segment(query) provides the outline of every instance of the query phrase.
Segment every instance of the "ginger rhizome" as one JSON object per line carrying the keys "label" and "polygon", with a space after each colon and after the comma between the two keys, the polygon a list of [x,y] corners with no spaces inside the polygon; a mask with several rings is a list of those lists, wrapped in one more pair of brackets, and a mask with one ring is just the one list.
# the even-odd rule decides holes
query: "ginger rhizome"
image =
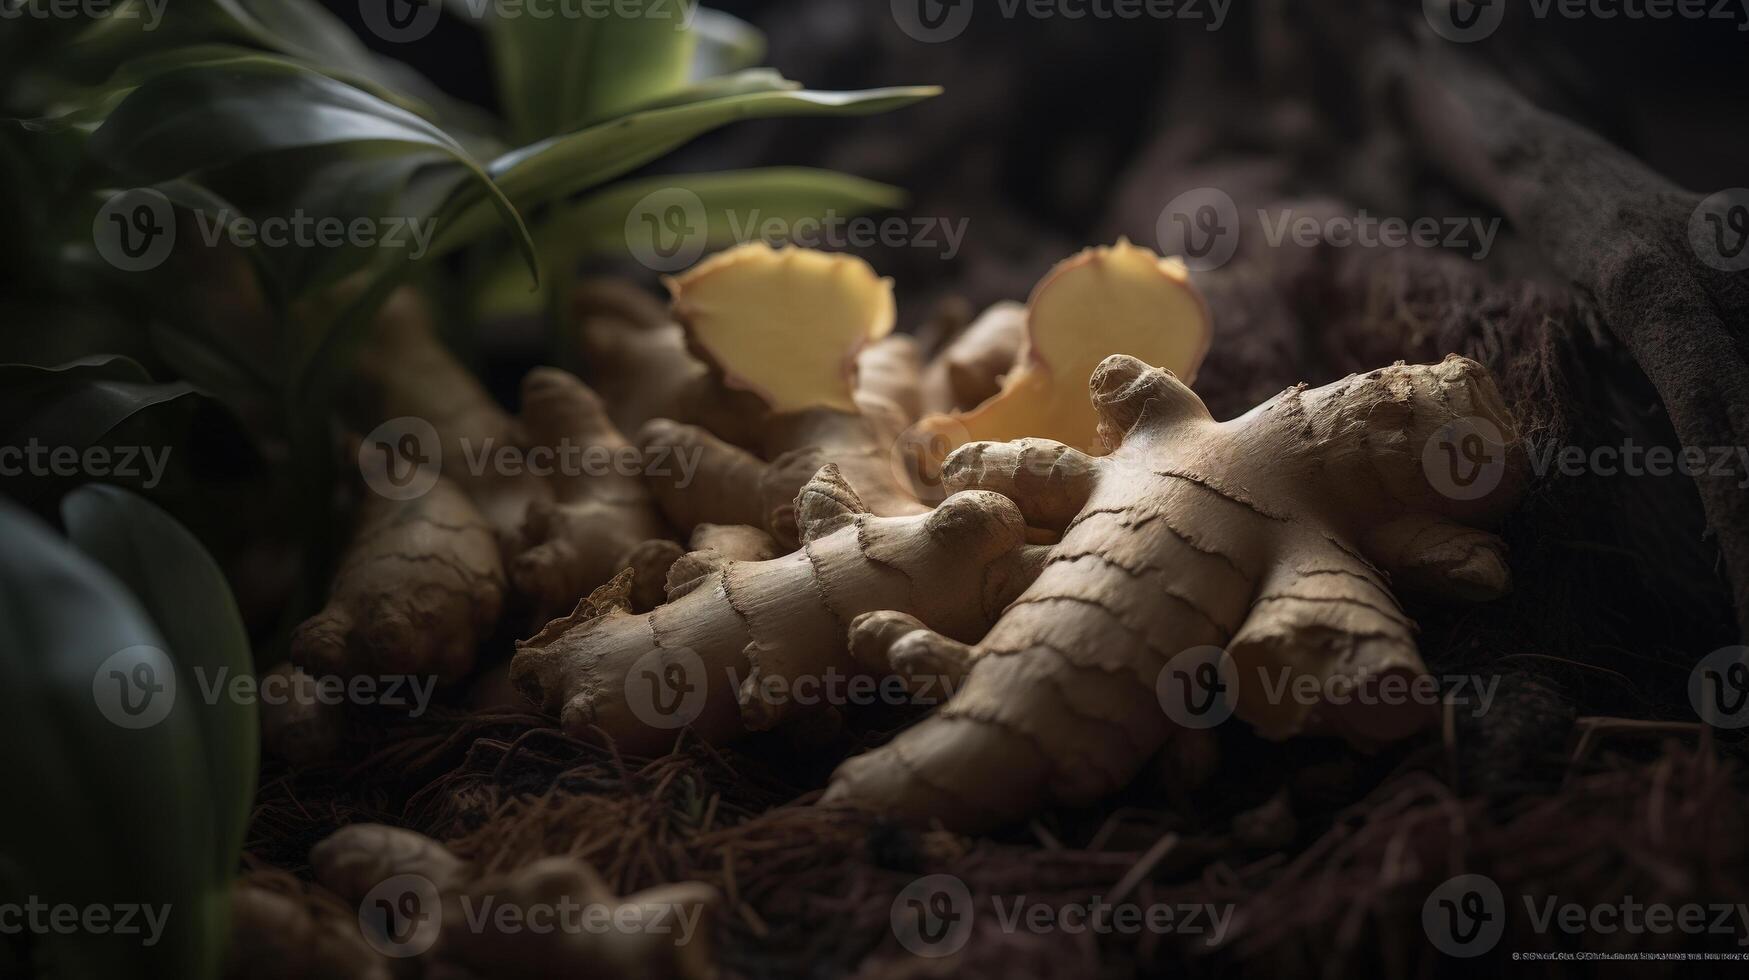
{"label": "ginger rhizome", "polygon": [[921,358],[909,339],[889,336],[894,321],[891,282],[876,276],[866,263],[852,257],[753,243],[723,252],[669,282],[675,312],[689,344],[729,387],[755,395],[765,410],[750,449],[735,445],[714,429],[670,419],[651,420],[637,436],[644,446],[698,457],[698,473],[689,485],[655,476],[648,482],[671,522],[685,530],[702,523],[752,525],[766,530],[785,547],[798,542],[793,505],[798,491],[824,464],[833,462],[871,512],[886,517],[924,512],[903,469],[894,465],[892,446],[920,409]]}
{"label": "ginger rhizome", "polygon": [[[1432,720],[1430,704],[1281,696],[1306,677],[1316,692],[1367,688],[1424,673],[1410,621],[1390,589],[1393,581],[1456,600],[1498,597],[1509,585],[1502,540],[1484,529],[1500,519],[1521,486],[1524,461],[1500,397],[1480,364],[1454,356],[1437,365],[1395,365],[1318,388],[1295,387],[1235,420],[1216,423],[1195,394],[1170,373],[1124,355],[1103,360],[1091,378],[1092,403],[1108,456],[1096,457],[1044,440],[967,444],[950,457],[945,472],[951,490],[991,489],[1014,500],[1030,524],[1063,529],[1041,572],[982,639],[971,644],[891,614],[862,617],[853,624],[852,646],[867,660],[886,652],[897,671],[934,670],[962,679],[950,703],[885,746],[842,764],[825,799],[853,803],[911,820],[938,819],[956,829],[988,828],[1052,805],[1086,805],[1125,785],[1174,733],[1158,684],[1175,656],[1205,645],[1224,648],[1232,663],[1237,715],[1268,738],[1331,732],[1365,744],[1401,737]],[[1471,497],[1437,482],[1424,450],[1455,432],[1499,434],[1497,444],[1476,446],[1499,484]]]}
{"label": "ginger rhizome", "polygon": [[[922,427],[949,440],[946,450],[964,442],[1034,437],[1051,439],[1088,453],[1100,452],[1095,415],[1085,396],[1085,380],[1106,355],[1125,354],[1160,365],[1190,384],[1210,345],[1211,318],[1183,263],[1120,239],[1115,245],[1091,247],[1057,264],[1035,287],[1024,312],[1024,340],[1012,368],[1004,373],[999,390],[971,409],[923,419]],[[1012,307],[998,306],[969,328],[962,345],[947,352],[947,382],[937,379],[932,390],[941,398],[943,389],[957,401],[973,391],[991,362],[1005,350],[1020,317]]]}
{"label": "ginger rhizome", "polygon": [[371,948],[359,931],[358,911],[324,888],[302,881],[284,871],[256,871],[238,879],[232,887],[230,907],[230,938],[222,975],[229,980],[305,980],[312,977],[333,977],[354,980],[392,980],[396,975],[390,960]]}
{"label": "ginger rhizome", "polygon": [[[453,682],[472,670],[479,642],[497,625],[507,589],[494,533],[458,485],[440,476],[427,493],[407,500],[392,500],[365,490],[359,505],[355,529],[335,575],[326,607],[299,626],[292,639],[291,656],[298,665],[318,674],[421,674]],[[365,446],[362,453],[381,452]]]}
{"label": "ginger rhizome", "polygon": [[[636,568],[635,592],[642,609],[660,599],[668,568],[685,550],[672,540],[639,471],[620,465],[579,465],[577,460],[622,459],[637,452],[613,425],[601,400],[575,377],[554,368],[536,368],[523,379],[521,418],[508,415],[435,337],[423,299],[403,289],[383,309],[360,367],[365,419],[415,418],[431,425],[439,445],[413,447],[425,460],[388,459],[400,447],[360,446],[359,462],[386,471],[436,458],[439,474],[431,490],[408,500],[389,499],[365,488],[326,607],[299,627],[292,644],[293,661],[316,672],[346,675],[374,672],[431,674],[448,683],[472,670],[476,649],[498,624],[512,588],[537,623],[571,609],[578,598],[626,567]],[[505,451],[520,465],[500,466]]]}
{"label": "ginger rhizome", "polygon": [[608,580],[644,542],[669,538],[667,529],[639,477],[610,466],[578,467],[578,472],[536,473],[533,465],[499,466],[500,454],[508,452],[521,461],[575,458],[581,453],[612,454],[631,448],[609,417],[601,400],[575,377],[552,368],[537,368],[523,379],[521,418],[511,417],[436,338],[428,311],[416,294],[402,290],[378,318],[372,344],[359,361],[371,419],[414,417],[430,423],[439,437],[442,472],[467,494],[497,535],[508,574],[518,593],[530,598],[540,619],[570,609],[579,594]]}
{"label": "ginger rhizome", "polygon": [[845,625],[862,612],[902,609],[945,636],[975,641],[1036,573],[1044,548],[1026,545],[1023,517],[1008,498],[982,490],[957,494],[929,513],[898,517],[873,515],[834,466],[827,465],[801,491],[795,507],[802,540],[801,550],[765,561],[740,560],[715,550],[693,552],[674,565],[668,603],[640,616],[626,610],[623,581],[598,590],[575,611],[519,645],[512,666],[512,679],[538,704],[559,717],[566,732],[584,738],[599,728],[631,752],[655,752],[670,745],[684,724],[713,741],[770,728],[795,714],[797,682],[862,673],[849,655]]}
{"label": "ginger rhizome", "polygon": [[631,976],[673,980],[702,980],[714,974],[710,916],[719,898],[713,888],[695,881],[664,885],[618,897],[583,860],[567,856],[545,857],[509,871],[489,872],[463,861],[438,842],[410,830],[375,824],[355,824],[338,830],[313,848],[310,862],[318,882],[361,909],[357,922],[383,904],[407,921],[389,939],[403,944],[427,976],[455,975],[440,969],[454,964],[478,977],[529,980],[558,976]]}

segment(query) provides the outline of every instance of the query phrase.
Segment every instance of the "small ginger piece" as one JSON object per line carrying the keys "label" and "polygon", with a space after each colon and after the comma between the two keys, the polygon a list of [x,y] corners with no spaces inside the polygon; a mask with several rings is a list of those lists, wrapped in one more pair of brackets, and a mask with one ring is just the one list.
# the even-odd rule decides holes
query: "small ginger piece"
{"label": "small ginger piece", "polygon": [[262,746],[271,754],[297,767],[307,766],[329,759],[339,747],[345,734],[345,714],[343,706],[319,697],[315,678],[289,663],[283,663],[271,670],[262,681],[262,689],[274,691],[277,696],[261,699],[259,710]]}
{"label": "small ginger piece", "polygon": [[311,977],[332,977],[353,980],[392,980],[394,975],[388,959],[369,946],[359,932],[357,911],[323,888],[303,882],[287,872],[253,872],[232,884],[230,907],[230,937],[222,974],[229,980],[304,980]]}
{"label": "small ginger piece", "polygon": [[[1089,248],[1057,264],[1035,287],[1025,313],[1025,342],[1014,369],[1004,376],[1000,391],[973,409],[924,419],[922,427],[955,435],[957,442],[1035,437],[1051,439],[1088,453],[1102,452],[1096,431],[1097,417],[1086,399],[1083,381],[1107,355],[1126,354],[1161,366],[1190,384],[1208,349],[1212,333],[1211,318],[1183,263],[1122,240],[1111,246]],[[984,357],[979,371],[988,370],[988,359],[999,355],[1003,338],[1012,334],[1014,312],[994,310],[980,321],[988,335],[969,329],[967,339],[990,343],[997,351]]]}
{"label": "small ginger piece", "polygon": [[425,495],[397,502],[366,491],[358,507],[357,526],[341,560],[324,609],[297,627],[290,644],[293,662],[315,674],[431,674],[443,681],[455,681],[473,669],[478,643],[495,627],[503,607],[506,586],[495,534],[468,498],[450,479],[440,476]]}
{"label": "small ginger piece", "polygon": [[896,316],[891,281],[877,276],[867,263],[853,257],[792,247],[774,249],[762,242],[753,242],[720,252],[679,276],[667,278],[675,314],[687,328],[689,340],[721,368],[728,384],[755,392],[774,412],[794,412],[820,407],[854,413],[852,367],[860,350],[890,333]]}
{"label": "small ginger piece", "polygon": [[313,848],[310,861],[317,880],[353,904],[387,900],[396,913],[430,932],[429,943],[408,950],[429,974],[452,963],[483,977],[535,980],[556,976],[633,976],[672,980],[704,980],[714,973],[709,916],[719,900],[715,889],[695,881],[661,885],[618,898],[587,863],[574,857],[545,857],[509,871],[482,873],[438,842],[410,830],[374,824],[354,824],[332,834]]}
{"label": "small ginger piece", "polygon": [[[965,671],[964,682],[944,707],[885,746],[841,764],[824,800],[853,803],[916,822],[938,819],[954,829],[983,829],[1019,819],[1047,805],[1087,805],[1127,784],[1174,734],[1158,684],[1177,656],[1202,646],[1224,648],[1232,660],[1236,715],[1270,739],[1327,732],[1366,746],[1406,736],[1438,716],[1435,703],[1334,694],[1377,691],[1391,675],[1404,680],[1424,675],[1412,624],[1390,589],[1396,578],[1459,601],[1496,597],[1508,587],[1503,541],[1489,532],[1522,489],[1525,460],[1498,392],[1480,364],[1453,355],[1438,365],[1395,365],[1318,388],[1294,387],[1233,421],[1215,422],[1199,398],[1172,374],[1125,355],[1107,357],[1091,375],[1092,401],[1108,456],[1096,457],[1046,440],[968,444],[948,458],[949,489],[991,489],[1014,499],[1030,524],[1063,530],[1041,573],[972,647],[887,614],[853,622],[851,643],[863,662],[946,664]],[[1425,449],[1466,420],[1503,434],[1504,444],[1483,447],[1499,482],[1483,495],[1440,493],[1423,461]]]}
{"label": "small ginger piece", "polygon": [[872,515],[835,467],[827,465],[807,484],[796,502],[802,549],[767,561],[740,561],[715,551],[695,552],[676,564],[668,603],[637,616],[625,609],[623,581],[599,590],[568,616],[519,645],[512,663],[513,680],[576,737],[587,737],[598,727],[630,752],[651,753],[667,747],[684,724],[709,741],[771,728],[795,714],[797,706],[788,696],[798,680],[862,674],[848,651],[844,625],[861,613],[881,609],[904,609],[943,635],[974,642],[1035,573],[1044,549],[1026,545],[1023,518],[1008,498],[980,490],[956,495],[929,513],[900,517]]}

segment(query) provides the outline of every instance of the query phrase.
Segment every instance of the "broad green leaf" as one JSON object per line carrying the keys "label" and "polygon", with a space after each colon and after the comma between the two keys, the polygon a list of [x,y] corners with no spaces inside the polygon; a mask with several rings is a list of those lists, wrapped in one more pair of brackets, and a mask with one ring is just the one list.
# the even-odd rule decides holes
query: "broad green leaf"
{"label": "broad green leaf", "polygon": [[[419,156],[435,152],[473,178],[470,185],[512,230],[532,273],[538,274],[538,265],[522,219],[483,169],[455,140],[429,121],[356,88],[287,61],[262,56],[237,59],[223,65],[176,69],[148,79],[115,108],[92,137],[91,151],[123,175],[140,183],[154,184],[245,161],[264,166],[269,155],[324,147],[350,152],[362,144],[382,144]],[[369,217],[368,209],[350,213]]]}
{"label": "broad green leaf", "polygon": [[616,3],[553,5],[550,16],[538,17],[527,7],[502,15],[490,0],[463,0],[463,6],[485,26],[497,79],[499,98],[518,141],[529,142],[611,118],[636,104],[680,87],[688,78],[696,39],[690,28],[694,0],[622,0]]}
{"label": "broad green leaf", "polygon": [[693,31],[697,39],[690,75],[691,80],[700,81],[754,67],[764,58],[767,44],[762,33],[752,25],[732,15],[712,9],[700,7],[694,12]]}
{"label": "broad green leaf", "polygon": [[30,899],[79,907],[168,906],[163,934],[148,946],[145,934],[44,932],[34,943],[35,964],[48,976],[205,980],[216,976],[227,936],[228,884],[215,883],[213,872],[214,809],[193,681],[166,664],[166,642],[137,601],[109,574],[19,507],[0,499],[0,638],[0,744],[9,780],[29,794],[0,809],[0,850],[6,870],[0,902]]}
{"label": "broad green leaf", "polygon": [[[891,110],[940,93],[935,87],[903,87],[851,92],[817,92],[805,90],[758,91],[634,113],[597,126],[525,147],[493,161],[488,170],[517,207],[530,210],[618,177],[661,156],[707,131],[743,119],[804,115],[861,115]],[[490,214],[478,205],[443,226],[439,234],[439,254],[470,243],[491,230]]]}
{"label": "broad green leaf", "polygon": [[[61,513],[70,541],[127,586],[148,611],[180,671],[206,683],[185,691],[202,734],[214,805],[213,882],[221,887],[234,876],[255,796],[259,725],[255,702],[225,696],[230,681],[253,675],[253,660],[247,634],[223,572],[198,540],[178,522],[146,500],[117,487],[92,484],[73,491],[62,502]],[[209,701],[208,689],[219,696]]]}
{"label": "broad green leaf", "polygon": [[706,218],[704,227],[690,231],[705,248],[715,249],[761,237],[763,227],[773,222],[793,231],[799,222],[836,215],[844,217],[901,207],[906,195],[896,187],[827,170],[804,168],[766,168],[741,171],[663,176],[619,182],[558,211],[539,227],[537,243],[549,264],[559,255],[623,255],[640,230],[636,209],[651,194],[680,189],[696,196]]}

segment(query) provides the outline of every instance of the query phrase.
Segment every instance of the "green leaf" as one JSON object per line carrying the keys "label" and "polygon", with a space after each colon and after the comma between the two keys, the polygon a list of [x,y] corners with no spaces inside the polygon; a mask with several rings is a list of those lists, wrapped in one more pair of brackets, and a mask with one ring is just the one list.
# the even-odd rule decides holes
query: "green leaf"
{"label": "green leaf", "polygon": [[[510,227],[532,273],[538,278],[538,264],[520,215],[484,170],[456,141],[431,122],[368,93],[287,61],[254,55],[214,65],[179,68],[156,75],[139,86],[112,111],[91,139],[90,151],[127,178],[149,185],[247,161],[253,167],[266,167],[269,155],[327,147],[346,154],[368,144],[379,144],[422,159],[435,152],[473,178],[469,186],[491,204],[501,222]],[[369,200],[342,208],[355,217],[387,217],[371,214]]]}
{"label": "green leaf", "polygon": [[[0,446],[27,448],[34,442],[48,452],[67,446],[80,452],[102,443],[118,427],[146,409],[178,400],[197,392],[185,382],[155,383],[135,360],[113,355],[100,355],[53,367],[18,364],[0,365],[0,418],[7,420],[0,434]],[[23,500],[35,499],[51,482],[38,478],[15,481],[14,492]]]}
{"label": "green leaf", "polygon": [[[799,115],[863,115],[891,110],[939,94],[935,87],[903,87],[851,92],[819,92],[804,90],[757,91],[639,112],[514,151],[492,162],[488,170],[517,207],[530,210],[613,179],[655,159],[709,130],[738,120]],[[472,242],[491,229],[490,215],[477,206],[442,227],[437,250],[440,254]]]}
{"label": "green leaf", "polygon": [[166,706],[168,677],[151,672],[153,661],[110,658],[142,646],[164,651],[165,642],[144,610],[118,581],[17,506],[0,499],[0,634],[0,748],[8,778],[30,795],[0,809],[1,900],[110,908],[126,904],[169,909],[160,938],[148,946],[144,934],[44,932],[34,942],[34,964],[51,977],[215,978],[227,936],[228,887],[215,884],[211,857],[214,809],[195,703],[178,675],[167,715],[152,721]]}
{"label": "green leaf", "polygon": [[[145,605],[183,676],[194,672],[197,685],[185,691],[202,734],[215,809],[212,863],[214,884],[227,884],[235,874],[255,795],[259,725],[255,702],[224,696],[225,686],[234,678],[252,676],[253,664],[247,633],[224,574],[208,552],[187,529],[153,504],[120,488],[93,484],[74,490],[61,503],[62,520],[73,543],[122,582]],[[220,696],[209,702],[199,681],[204,679]]]}
{"label": "green leaf", "polygon": [[629,236],[637,230],[626,227],[639,203],[650,194],[669,189],[683,189],[697,195],[705,213],[704,246],[713,249],[759,237],[761,226],[774,220],[792,230],[803,219],[816,219],[831,213],[847,216],[901,207],[906,195],[896,187],[827,170],[806,168],[767,168],[715,173],[671,175],[619,182],[555,213],[539,230],[536,241],[550,264],[557,254],[625,255]]}
{"label": "green leaf", "polygon": [[494,4],[480,4],[497,78],[499,97],[517,140],[528,142],[607,119],[640,102],[680,87],[688,79],[696,38],[689,28],[693,0],[641,0],[631,4],[582,5],[565,8],[581,16],[534,17],[524,10],[517,16],[496,16]]}
{"label": "green leaf", "polygon": [[690,75],[691,79],[699,81],[754,67],[764,58],[767,45],[763,34],[752,25],[730,14],[700,6],[694,13],[693,32],[697,39]]}

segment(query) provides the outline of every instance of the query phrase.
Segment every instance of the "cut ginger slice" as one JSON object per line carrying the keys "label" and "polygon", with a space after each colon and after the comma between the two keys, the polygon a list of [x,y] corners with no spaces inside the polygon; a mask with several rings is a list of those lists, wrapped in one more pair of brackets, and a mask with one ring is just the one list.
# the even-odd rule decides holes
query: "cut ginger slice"
{"label": "cut ginger slice", "polygon": [[686,325],[690,341],[721,368],[726,383],[759,394],[775,412],[792,412],[821,406],[853,414],[854,359],[864,346],[887,335],[894,327],[895,311],[891,279],[880,278],[865,261],[852,256],[788,247],[777,249],[755,241],[719,253],[677,277],[667,278],[676,317]]}
{"label": "cut ginger slice", "polygon": [[1029,436],[1050,439],[1090,453],[1102,453],[1095,412],[1087,394],[1085,380],[1106,357],[1122,353],[1165,368],[1189,385],[1208,350],[1213,330],[1208,309],[1183,263],[1122,240],[1109,247],[1091,247],[1057,264],[1035,287],[1028,305],[1027,339],[1014,370],[1004,380],[1000,391],[972,410],[925,420],[924,424],[956,445],[974,441],[1005,441]]}

